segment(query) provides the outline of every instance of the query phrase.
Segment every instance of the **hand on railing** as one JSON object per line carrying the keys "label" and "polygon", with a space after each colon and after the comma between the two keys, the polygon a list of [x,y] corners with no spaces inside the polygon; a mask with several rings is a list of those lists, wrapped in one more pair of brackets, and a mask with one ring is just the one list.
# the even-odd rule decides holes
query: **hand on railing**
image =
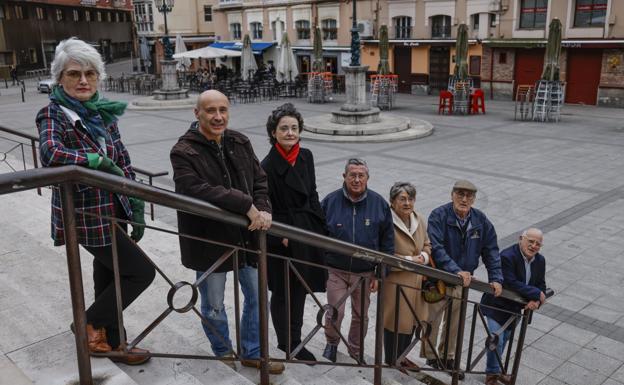
{"label": "hand on railing", "polygon": [[139,224],[132,224],[133,228],[131,233],[131,237],[134,241],[138,243],[142,238],[144,234],[145,226],[144,228],[145,222],[144,214],[145,212],[145,202],[139,198],[130,197],[129,200],[131,205],[132,213],[132,221]]}
{"label": "hand on railing", "polygon": [[248,210],[247,215],[251,222],[248,228],[251,231],[258,230],[267,230],[270,228],[272,221],[272,217],[270,213],[264,211],[260,211],[252,204],[251,208]]}

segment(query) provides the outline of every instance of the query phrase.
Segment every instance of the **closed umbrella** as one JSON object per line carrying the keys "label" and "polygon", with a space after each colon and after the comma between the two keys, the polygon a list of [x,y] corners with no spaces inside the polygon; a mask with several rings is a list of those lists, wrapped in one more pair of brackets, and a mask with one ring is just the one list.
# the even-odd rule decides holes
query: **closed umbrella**
{"label": "closed umbrella", "polygon": [[[177,34],[175,44],[175,55],[187,52],[187,49],[183,40],[180,34]],[[186,57],[180,57],[176,66],[176,70],[187,70],[191,64],[191,60]],[[175,56],[174,54],[174,58],[178,58]]]}
{"label": "closed umbrella", "polygon": [[282,81],[286,81],[291,82],[299,73],[296,63],[295,57],[288,36],[288,34],[284,31],[283,36],[281,43],[280,53],[278,63],[276,70],[276,79],[281,82]]}
{"label": "closed umbrella", "polygon": [[549,81],[556,81],[560,80],[559,75],[560,70],[559,63],[560,52],[561,50],[562,25],[559,19],[554,18],[549,25],[549,33],[545,56],[544,67],[541,79]]}
{"label": "closed umbrella", "polygon": [[460,24],[458,28],[456,43],[455,62],[454,75],[456,79],[463,80],[467,79],[468,75],[468,28],[466,24]]}
{"label": "closed umbrella", "polygon": [[323,55],[323,51],[321,35],[321,29],[317,26],[314,31],[313,48],[314,60],[312,64],[312,72],[324,72]]}
{"label": "closed umbrella", "polygon": [[248,34],[246,34],[243,41],[243,45],[241,53],[241,78],[246,81],[251,78],[258,67],[254,57],[251,45],[251,40]]}
{"label": "closed umbrella", "polygon": [[388,29],[386,25],[381,25],[379,33],[379,39],[380,59],[377,72],[381,75],[386,75],[390,73],[388,56],[389,58],[389,46]]}
{"label": "closed umbrella", "polygon": [[140,41],[140,59],[142,60],[143,64],[146,69],[150,67],[151,67],[151,59],[150,50],[148,45],[147,38],[143,36]]}

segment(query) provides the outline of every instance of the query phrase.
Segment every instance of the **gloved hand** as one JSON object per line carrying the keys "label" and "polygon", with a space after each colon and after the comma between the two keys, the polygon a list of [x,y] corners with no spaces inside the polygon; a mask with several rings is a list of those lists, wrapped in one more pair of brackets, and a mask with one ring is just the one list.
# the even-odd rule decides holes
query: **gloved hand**
{"label": "gloved hand", "polygon": [[125,177],[123,170],[116,165],[111,159],[105,156],[102,156],[96,153],[87,153],[88,165],[89,168],[102,171],[116,175],[120,176]]}
{"label": "gloved hand", "polygon": [[143,200],[133,197],[129,197],[129,199],[132,211],[132,221],[139,224],[133,224],[132,227],[131,237],[135,242],[139,242],[142,237],[143,237],[145,228],[143,225],[145,225],[144,213],[145,209],[145,204]]}

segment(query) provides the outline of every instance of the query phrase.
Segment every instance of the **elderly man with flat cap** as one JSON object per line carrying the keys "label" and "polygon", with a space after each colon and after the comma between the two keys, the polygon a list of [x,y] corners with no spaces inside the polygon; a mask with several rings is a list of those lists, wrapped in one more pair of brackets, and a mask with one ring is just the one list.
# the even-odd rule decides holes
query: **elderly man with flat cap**
{"label": "elderly man with flat cap", "polygon": [[[494,227],[483,212],[472,207],[475,201],[477,189],[474,184],[466,180],[459,180],[454,184],[451,195],[452,201],[433,210],[428,218],[428,232],[432,247],[432,256],[438,268],[457,275],[462,278],[464,288],[471,284],[473,272],[478,266],[480,256],[485,265],[488,273],[488,280],[496,296],[501,295],[503,278],[496,233]],[[438,346],[438,355],[443,356],[445,347],[448,341],[447,357],[442,357],[444,366],[449,369],[454,368],[454,357],[459,321],[460,301],[454,300],[451,307],[450,334],[446,334],[447,328],[444,324],[442,337]],[[461,298],[462,286],[448,288],[446,294],[452,298]],[[437,326],[432,324],[433,328],[430,338],[434,346],[437,339]],[[427,364],[434,367],[440,367],[436,360],[428,358]],[[443,315],[438,318],[438,325],[440,320],[447,320],[448,306]]]}

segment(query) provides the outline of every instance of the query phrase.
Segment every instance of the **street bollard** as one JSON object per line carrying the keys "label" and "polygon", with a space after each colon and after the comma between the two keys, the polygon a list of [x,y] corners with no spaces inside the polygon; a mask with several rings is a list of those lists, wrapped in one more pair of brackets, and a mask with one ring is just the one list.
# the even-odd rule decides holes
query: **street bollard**
{"label": "street bollard", "polygon": [[4,78],[5,85],[5,89],[6,87],[8,90],[8,85],[7,78]]}
{"label": "street bollard", "polygon": [[25,100],[24,88],[21,88],[21,95],[22,101],[24,104]]}
{"label": "street bollard", "polygon": [[21,82],[22,89],[24,93],[26,90],[25,83],[23,79]]}

